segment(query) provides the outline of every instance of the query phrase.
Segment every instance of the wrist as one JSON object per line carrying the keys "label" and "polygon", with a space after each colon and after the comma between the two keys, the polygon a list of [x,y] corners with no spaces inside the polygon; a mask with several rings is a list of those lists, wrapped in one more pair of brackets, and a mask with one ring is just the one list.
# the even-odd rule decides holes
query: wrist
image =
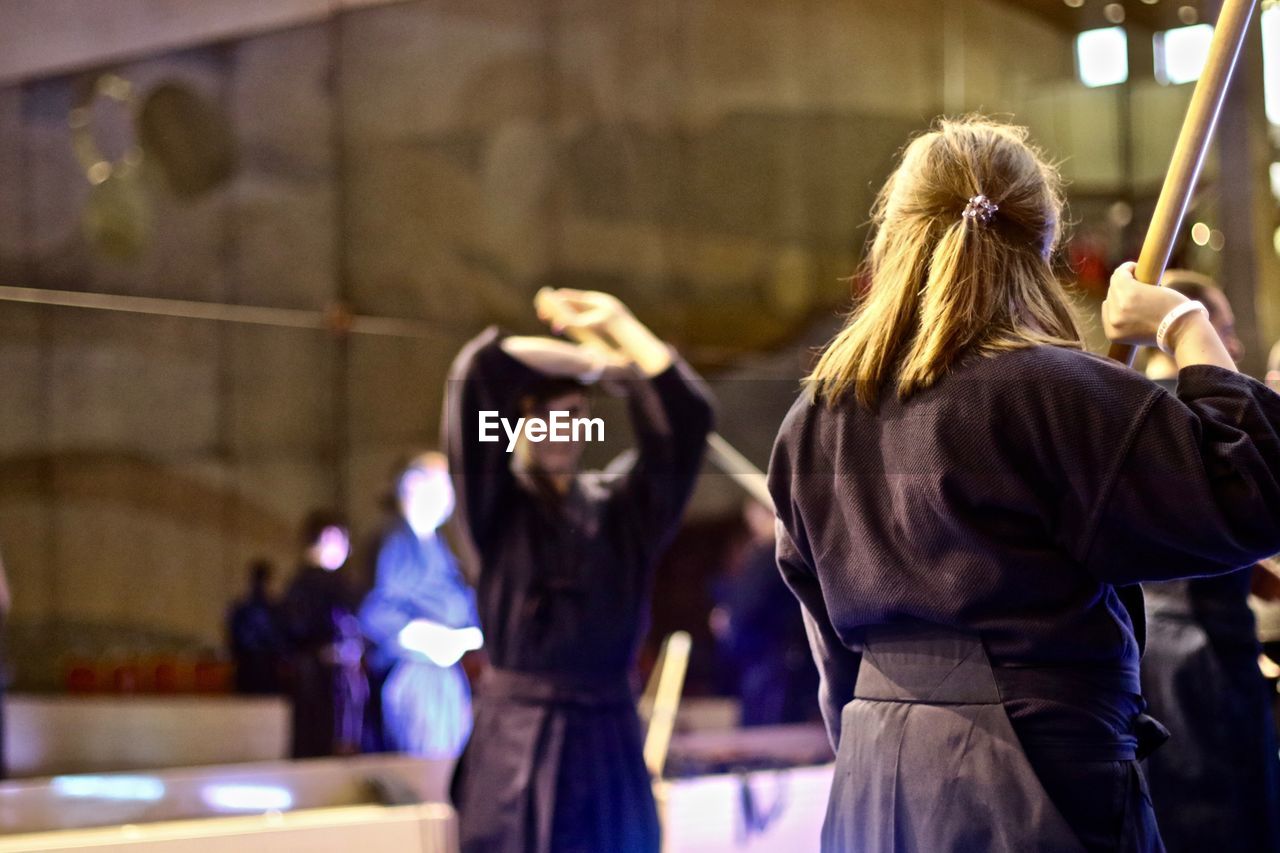
{"label": "wrist", "polygon": [[1179,369],[1195,365],[1211,365],[1234,371],[1237,367],[1207,316],[1199,312],[1194,312],[1182,320],[1168,335],[1168,343],[1173,350],[1173,357]]}
{"label": "wrist", "polygon": [[1193,312],[1181,318],[1171,326],[1165,336],[1164,342],[1167,348],[1165,351],[1177,362],[1181,361],[1177,357],[1180,349],[1185,352],[1193,345],[1202,344],[1207,337],[1217,338],[1216,332],[1208,320],[1207,315],[1199,312]]}
{"label": "wrist", "polygon": [[1208,322],[1208,311],[1200,301],[1187,300],[1174,307],[1165,314],[1156,331],[1155,342],[1158,349],[1168,355],[1172,356],[1183,331],[1194,324],[1193,317],[1198,317],[1201,322]]}
{"label": "wrist", "polygon": [[577,379],[584,384],[590,385],[599,381],[604,374],[606,367],[606,360],[603,354],[597,351],[591,350],[586,353],[588,364],[578,375]]}
{"label": "wrist", "polygon": [[601,329],[606,336],[625,352],[629,349],[638,338],[648,334],[648,330],[631,315],[625,312],[620,312],[602,324]]}
{"label": "wrist", "polygon": [[654,376],[664,371],[673,362],[671,352],[667,344],[655,335],[645,326],[633,317],[627,315],[621,318],[617,326],[610,328],[610,333],[626,357],[646,376]]}

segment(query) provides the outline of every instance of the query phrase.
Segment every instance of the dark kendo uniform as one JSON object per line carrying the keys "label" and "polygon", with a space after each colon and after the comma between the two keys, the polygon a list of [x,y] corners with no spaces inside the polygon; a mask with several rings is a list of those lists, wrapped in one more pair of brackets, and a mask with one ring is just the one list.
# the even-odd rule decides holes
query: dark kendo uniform
{"label": "dark kendo uniform", "polygon": [[969,356],[934,385],[899,403],[890,386],[876,414],[849,398],[833,408],[798,400],[782,426],[771,465],[770,488],[778,507],[778,565],[803,606],[822,680],[821,701],[838,760],[822,840],[826,851],[1154,851],[1162,848],[1137,756],[1158,740],[1158,726],[1143,714],[1135,630],[1143,615],[1126,608],[1119,587],[1139,582],[1227,572],[1280,549],[1280,397],[1248,377],[1206,365],[1183,369],[1177,397],[1122,365],[1065,348],[1038,347],[987,357]]}
{"label": "dark kendo uniform", "polygon": [[774,542],[752,543],[745,551],[736,573],[722,583],[723,594],[719,604],[728,616],[729,624],[721,644],[736,669],[741,710],[740,723],[743,727],[775,725],[812,721],[817,715],[816,693],[818,678],[806,641],[804,623],[799,610],[791,605],[791,596],[776,566]]}
{"label": "dark kendo uniform", "polygon": [[469,684],[460,662],[445,668],[400,646],[397,638],[402,629],[415,619],[425,619],[455,629],[475,627],[478,619],[472,591],[466,585],[456,561],[440,535],[421,540],[403,517],[397,517],[380,535],[375,550],[376,581],[374,587],[361,606],[359,617],[367,640],[372,644],[368,659],[370,668],[383,675],[375,682],[380,685],[381,740],[386,749],[431,758],[454,758],[460,753],[472,728]]}
{"label": "dark kendo uniform", "polygon": [[281,660],[287,647],[280,623],[279,607],[264,594],[256,590],[248,596],[239,601],[230,609],[227,620],[227,628],[235,669],[236,692],[244,694],[268,694],[280,692],[281,687],[280,678]]}
{"label": "dark kendo uniform", "polygon": [[290,682],[293,706],[292,758],[327,756],[358,748],[368,688],[360,662],[362,640],[355,610],[356,599],[342,570],[329,571],[317,566],[304,564],[298,569],[280,605],[283,624],[290,646]]}
{"label": "dark kendo uniform", "polygon": [[[1252,571],[1246,569],[1225,575],[1143,585],[1147,601],[1148,641],[1142,668],[1142,685],[1152,713],[1170,729],[1172,739],[1146,761],[1153,806],[1169,853],[1215,850],[1249,853],[1280,850],[1280,765],[1270,687],[1256,665],[1260,650],[1253,614],[1247,603]],[[1157,383],[1173,392],[1177,383],[1171,381]]]}
{"label": "dark kendo uniform", "polygon": [[456,359],[449,383],[446,445],[458,488],[461,519],[479,555],[478,604],[492,670],[477,687],[475,727],[453,782],[463,850],[511,853],[557,851],[657,852],[659,829],[630,677],[646,625],[654,564],[674,532],[696,479],[713,416],[707,395],[690,369],[678,360],[658,376],[630,381],[629,405],[639,453],[625,454],[604,472],[580,473],[566,496],[559,499],[514,469],[505,442],[478,442],[479,411],[497,411],[504,418],[518,418],[521,397],[545,377],[502,351],[500,332],[491,328],[469,344]]}

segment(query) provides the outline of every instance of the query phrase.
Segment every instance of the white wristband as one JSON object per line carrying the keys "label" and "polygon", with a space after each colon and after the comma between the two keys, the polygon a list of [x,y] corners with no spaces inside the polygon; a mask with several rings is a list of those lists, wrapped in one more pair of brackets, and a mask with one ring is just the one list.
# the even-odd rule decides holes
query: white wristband
{"label": "white wristband", "polygon": [[1208,316],[1207,308],[1201,302],[1194,300],[1189,300],[1180,304],[1168,312],[1161,321],[1156,332],[1156,345],[1164,354],[1173,355],[1168,345],[1166,338],[1173,325],[1180,319],[1188,314],[1198,311]]}

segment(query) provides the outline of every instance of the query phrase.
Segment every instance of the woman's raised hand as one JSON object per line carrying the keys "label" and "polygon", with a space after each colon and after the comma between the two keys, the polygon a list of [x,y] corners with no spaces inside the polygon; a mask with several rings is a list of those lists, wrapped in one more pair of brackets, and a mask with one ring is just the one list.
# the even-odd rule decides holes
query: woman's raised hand
{"label": "woman's raised hand", "polygon": [[535,308],[540,318],[555,330],[591,347],[614,352],[649,376],[663,372],[671,363],[672,356],[668,347],[640,322],[622,302],[610,294],[594,291],[543,288],[535,297]]}
{"label": "woman's raised hand", "polygon": [[620,300],[608,293],[563,288],[555,289],[543,288],[535,296],[534,305],[539,319],[551,326],[554,331],[585,343],[594,338],[609,338],[618,323],[632,318],[630,312]]}
{"label": "woman's raised hand", "polygon": [[1115,343],[1137,346],[1155,346],[1158,327],[1168,312],[1187,301],[1187,297],[1175,291],[1140,282],[1134,278],[1135,263],[1129,262],[1119,266],[1112,275],[1107,296],[1102,306],[1102,317],[1104,332],[1109,340]]}
{"label": "woman's raised hand", "polygon": [[[1135,264],[1126,263],[1117,268],[1112,277],[1107,297],[1102,306],[1102,319],[1106,336],[1115,343],[1138,346],[1153,346],[1162,323],[1169,313],[1189,300],[1176,291],[1139,282],[1133,276]],[[1164,343],[1179,369],[1194,365],[1210,365],[1233,371],[1236,365],[1204,310],[1195,310],[1174,318],[1165,333]]]}

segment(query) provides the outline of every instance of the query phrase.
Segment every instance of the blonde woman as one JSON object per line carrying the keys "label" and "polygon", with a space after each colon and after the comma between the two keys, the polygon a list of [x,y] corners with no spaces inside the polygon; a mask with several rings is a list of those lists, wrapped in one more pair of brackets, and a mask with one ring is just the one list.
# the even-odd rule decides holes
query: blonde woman
{"label": "blonde woman", "polygon": [[1153,851],[1162,847],[1137,759],[1161,740],[1162,727],[1144,715],[1138,676],[1142,611],[1129,612],[1122,588],[1143,581],[1226,572],[1280,549],[1280,396],[1239,373],[1202,309],[1179,293],[1136,282],[1129,264],[1116,271],[1101,317],[1109,339],[1169,351],[1181,371],[1176,395],[1113,362],[1085,353],[1065,294],[1049,266],[1062,222],[1058,174],[1027,144],[1024,130],[975,118],[944,122],[909,144],[876,204],[867,293],[823,355],[780,430],[771,464],[770,487],[778,508],[778,565],[801,603],[822,679],[821,700],[838,759],[822,841],[827,851]]}

